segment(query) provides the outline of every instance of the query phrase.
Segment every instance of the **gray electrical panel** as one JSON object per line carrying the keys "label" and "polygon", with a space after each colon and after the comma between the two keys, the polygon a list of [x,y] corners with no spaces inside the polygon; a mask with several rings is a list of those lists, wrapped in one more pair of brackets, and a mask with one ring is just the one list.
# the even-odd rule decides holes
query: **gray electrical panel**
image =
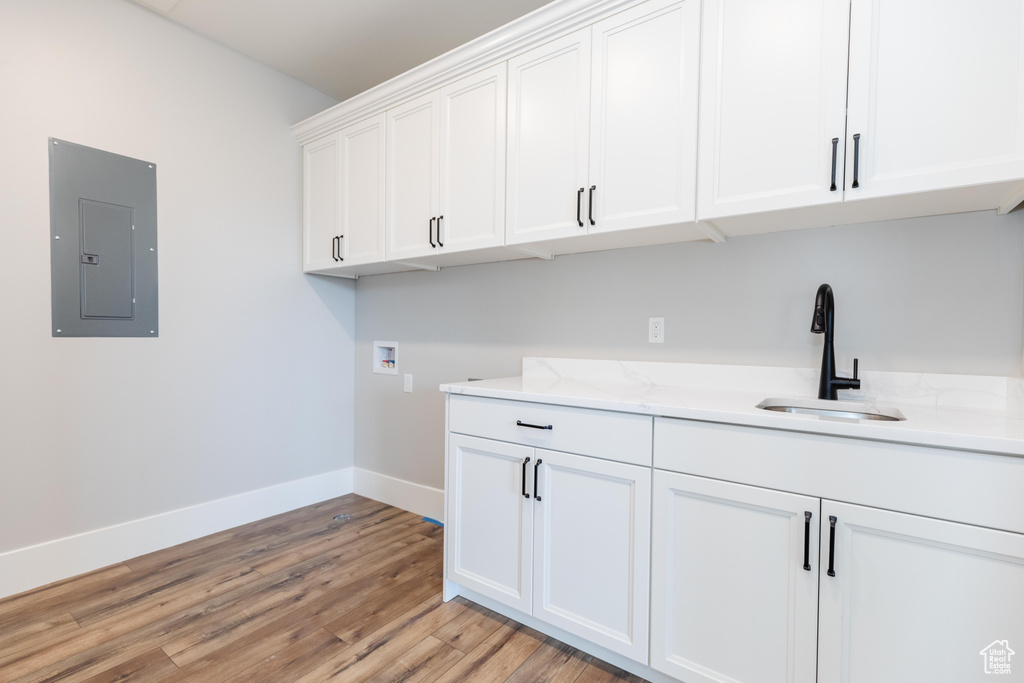
{"label": "gray electrical panel", "polygon": [[49,138],[51,225],[52,336],[58,337],[158,337],[158,314],[156,168],[155,164],[55,139]]}

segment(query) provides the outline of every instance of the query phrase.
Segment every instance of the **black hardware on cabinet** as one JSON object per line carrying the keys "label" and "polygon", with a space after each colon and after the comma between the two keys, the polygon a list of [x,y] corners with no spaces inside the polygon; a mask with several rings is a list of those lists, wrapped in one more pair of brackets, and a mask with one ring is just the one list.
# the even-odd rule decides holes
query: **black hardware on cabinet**
{"label": "black hardware on cabinet", "polygon": [[441,240],[441,230],[442,226],[443,214],[437,218],[437,243],[440,248],[444,246]]}
{"label": "black hardware on cabinet", "polygon": [[344,234],[337,237],[338,242],[337,243],[338,245],[337,249],[338,255],[338,260],[342,262],[344,261],[344,257],[342,255],[342,244],[341,240],[344,238]]}
{"label": "black hardware on cabinet", "polygon": [[859,188],[859,143],[861,135],[859,134],[853,134],[854,146],[854,159],[852,188]]}
{"label": "black hardware on cabinet", "polygon": [[338,255],[339,247],[338,243],[339,239],[336,235],[332,240],[332,256],[333,260],[338,261]]}
{"label": "black hardware on cabinet", "polygon": [[810,511],[804,511],[805,523],[804,555],[803,569],[811,572],[811,566],[809,562],[809,548],[810,526],[812,515]]}
{"label": "black hardware on cabinet", "polygon": [[527,487],[526,476],[526,472],[527,466],[531,459],[530,457],[527,457],[522,464],[522,493],[523,497],[529,499],[530,496],[526,489]]}
{"label": "black hardware on cabinet", "polygon": [[829,566],[826,574],[831,577],[835,577],[834,564],[835,536],[835,528],[837,521],[837,516],[829,516],[830,526]]}
{"label": "black hardware on cabinet", "polygon": [[586,189],[581,187],[578,191],[577,202],[577,220],[579,227],[583,227],[584,224],[581,218],[581,210],[582,196],[585,190]]}
{"label": "black hardware on cabinet", "polygon": [[545,430],[553,430],[553,425],[548,425],[544,426],[525,423],[517,419],[516,425],[518,426],[531,428]]}
{"label": "black hardware on cabinet", "polygon": [[433,236],[433,228],[434,222],[437,218],[431,217],[429,224],[429,240],[431,247],[437,248],[435,247],[438,246],[434,243]]}
{"label": "black hardware on cabinet", "polygon": [[589,193],[589,200],[588,217],[591,225],[596,225],[595,221],[593,217],[593,194],[596,189],[596,185],[591,185]]}
{"label": "black hardware on cabinet", "polygon": [[541,501],[541,497],[539,493],[538,482],[538,476],[539,468],[542,463],[542,459],[538,459],[535,464],[534,477],[534,498],[539,502]]}
{"label": "black hardware on cabinet", "polygon": [[830,191],[836,191],[837,189],[836,183],[837,163],[837,150],[839,139],[834,137],[832,140],[832,158],[831,181]]}

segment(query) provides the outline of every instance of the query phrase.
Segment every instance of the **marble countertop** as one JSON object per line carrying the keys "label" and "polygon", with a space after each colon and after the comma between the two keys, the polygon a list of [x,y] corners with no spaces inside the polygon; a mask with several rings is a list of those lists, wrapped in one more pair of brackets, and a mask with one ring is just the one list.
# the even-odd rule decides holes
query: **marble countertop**
{"label": "marble countertop", "polygon": [[906,421],[884,422],[771,412],[755,408],[765,397],[815,398],[818,371],[806,369],[635,362],[524,358],[522,376],[441,385],[441,391],[456,394],[570,406],[901,443],[1018,456],[1024,456],[1024,420],[1021,379],[1009,378],[874,372],[862,374],[862,391],[841,392],[840,399],[897,408],[906,416]]}

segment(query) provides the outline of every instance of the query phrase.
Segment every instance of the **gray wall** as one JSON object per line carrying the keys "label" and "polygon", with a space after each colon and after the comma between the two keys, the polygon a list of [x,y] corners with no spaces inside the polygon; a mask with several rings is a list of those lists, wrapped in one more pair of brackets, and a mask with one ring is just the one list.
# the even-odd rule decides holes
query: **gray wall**
{"label": "gray wall", "polygon": [[[560,257],[550,262],[532,260],[362,278],[356,287],[356,466],[438,488],[443,486],[443,397],[436,389],[441,382],[518,375],[522,356],[575,357],[780,366],[818,367],[822,338],[809,332],[814,294],[823,281],[834,286],[837,304],[837,360],[841,369],[850,370],[855,355],[864,369],[1020,376],[1024,278],[1024,211],[1002,217],[986,212],[737,238],[722,244],[698,242]],[[374,339],[400,342],[399,377],[371,373],[372,343]],[[647,320],[654,315],[666,317],[666,343],[647,343]],[[402,373],[414,373],[415,392],[402,393]]]}
{"label": "gray wall", "polygon": [[[300,263],[301,152],[288,126],[335,103],[332,99],[125,0],[2,0],[0,8],[0,298],[0,552],[352,465],[354,289],[350,282],[303,277]],[[158,163],[160,339],[51,339],[47,139],[48,135]]]}

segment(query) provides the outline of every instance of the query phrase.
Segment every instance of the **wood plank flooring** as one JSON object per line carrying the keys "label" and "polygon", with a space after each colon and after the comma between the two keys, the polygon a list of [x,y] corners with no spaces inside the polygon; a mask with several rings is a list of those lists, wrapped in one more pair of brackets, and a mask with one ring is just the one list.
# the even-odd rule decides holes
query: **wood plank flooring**
{"label": "wood plank flooring", "polygon": [[82,682],[209,683],[371,681],[419,683],[459,681],[601,683],[643,680],[461,598],[445,603],[441,602],[442,529],[418,516],[353,494],[192,541],[11,597],[0,601],[0,680],[4,683]]}

